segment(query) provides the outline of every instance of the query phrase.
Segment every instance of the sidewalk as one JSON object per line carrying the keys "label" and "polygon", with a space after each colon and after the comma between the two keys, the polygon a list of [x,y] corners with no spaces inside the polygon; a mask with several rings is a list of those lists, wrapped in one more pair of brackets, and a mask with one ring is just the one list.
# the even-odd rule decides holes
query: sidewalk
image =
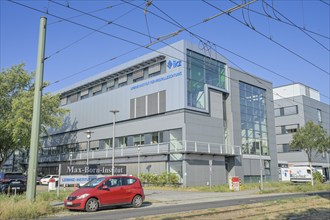
{"label": "sidewalk", "polygon": [[208,202],[226,200],[241,198],[245,198],[260,197],[269,196],[269,194],[259,194],[259,190],[249,190],[234,192],[189,192],[179,191],[157,190],[145,190],[146,200],[150,202],[155,206],[162,206],[180,204],[190,204],[198,202]]}
{"label": "sidewalk", "polygon": [[[152,204],[152,207],[156,207],[172,205],[181,204],[191,204],[195,203],[228,200],[240,198],[266,197],[270,194],[259,194],[259,190],[249,190],[234,192],[194,192],[163,190],[144,190],[146,198],[145,197],[145,202],[148,202]],[[62,206],[65,204],[61,201],[52,203],[53,206]],[[287,193],[280,193],[276,194],[271,195],[278,195],[289,194]]]}

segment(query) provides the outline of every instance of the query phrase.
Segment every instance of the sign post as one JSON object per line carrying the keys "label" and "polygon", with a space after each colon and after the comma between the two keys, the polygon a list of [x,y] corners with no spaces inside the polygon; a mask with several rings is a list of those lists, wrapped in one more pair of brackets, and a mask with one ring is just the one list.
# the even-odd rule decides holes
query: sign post
{"label": "sign post", "polygon": [[212,184],[212,163],[213,165],[212,160],[209,160],[209,186],[211,190]]}

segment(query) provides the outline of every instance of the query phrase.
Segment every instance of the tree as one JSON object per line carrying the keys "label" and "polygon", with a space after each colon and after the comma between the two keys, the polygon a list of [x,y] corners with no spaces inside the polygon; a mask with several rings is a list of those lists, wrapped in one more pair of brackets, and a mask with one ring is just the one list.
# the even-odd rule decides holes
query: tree
{"label": "tree", "polygon": [[[312,164],[311,166],[312,158],[315,156],[320,153],[322,153],[327,152],[330,148],[330,138],[326,131],[319,125],[318,125],[311,121],[309,121],[302,127],[293,135],[293,138],[289,145],[294,148],[302,150],[307,154],[309,165],[312,171]],[[312,177],[312,185],[314,185],[314,182]]]}
{"label": "tree", "polygon": [[[25,64],[19,64],[1,71],[0,78],[0,157],[0,169],[7,160],[16,150],[29,149],[30,141],[32,122],[33,105],[34,91],[34,82],[33,84],[34,73],[28,73],[28,71],[24,69]],[[41,132],[47,133],[47,127],[52,127],[59,128],[62,124],[62,117],[69,111],[60,107],[60,94],[55,95],[48,93],[42,96],[41,123]]]}

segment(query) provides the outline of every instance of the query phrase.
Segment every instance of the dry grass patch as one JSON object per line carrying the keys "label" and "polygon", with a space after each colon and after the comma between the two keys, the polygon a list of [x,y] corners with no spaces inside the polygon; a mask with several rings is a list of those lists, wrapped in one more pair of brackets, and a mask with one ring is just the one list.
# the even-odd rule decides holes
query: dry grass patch
{"label": "dry grass patch", "polygon": [[52,206],[47,202],[42,201],[30,202],[25,199],[25,195],[23,196],[9,196],[4,195],[0,196],[0,219],[33,219],[48,215],[59,211],[62,208],[56,208]]}
{"label": "dry grass patch", "polygon": [[135,218],[135,220],[171,220],[184,219],[195,220],[204,219],[213,220],[224,219],[222,220],[231,219],[285,219],[306,217],[303,219],[322,219],[326,220],[330,219],[330,204],[328,199],[316,196],[311,197],[284,200],[278,200],[269,202],[235,206],[214,209],[200,210],[155,216],[150,216]]}

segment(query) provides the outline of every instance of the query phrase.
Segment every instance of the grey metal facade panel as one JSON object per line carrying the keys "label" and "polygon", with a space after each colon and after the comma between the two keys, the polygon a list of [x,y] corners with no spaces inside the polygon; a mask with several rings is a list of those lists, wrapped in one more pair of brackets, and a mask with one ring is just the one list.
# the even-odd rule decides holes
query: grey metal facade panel
{"label": "grey metal facade panel", "polygon": [[150,115],[157,114],[158,112],[158,93],[154,93],[149,95],[148,96],[148,115]]}
{"label": "grey metal facade panel", "polygon": [[202,115],[199,113],[193,114],[195,113],[185,113],[185,124],[186,138],[187,140],[203,142],[214,143],[224,144],[224,135],[223,120],[217,118],[209,117],[209,115]]}
{"label": "grey metal facade panel", "polygon": [[322,102],[312,99],[308,97],[302,96],[304,107],[304,111],[305,121],[313,121],[316,123],[318,123],[318,116],[317,111],[318,109],[321,110],[322,114],[322,120],[321,124],[322,126],[328,133],[330,136],[330,105],[328,105]]}
{"label": "grey metal facade panel", "polygon": [[[305,152],[301,151],[297,152],[290,152],[282,153],[278,153],[278,157],[280,161],[287,161],[288,163],[303,162],[308,162],[308,158]],[[316,152],[312,153],[312,162],[315,163],[321,163],[328,164],[327,159],[325,153],[324,155],[321,153],[314,153]]]}
{"label": "grey metal facade panel", "polygon": [[[158,175],[166,171],[166,162],[152,162],[148,161],[150,162],[141,162],[140,165],[140,173],[147,173],[158,174]],[[122,165],[126,165],[127,167],[127,174],[136,175],[138,174],[138,167],[136,163],[132,164],[120,164]]]}
{"label": "grey metal facade panel", "polygon": [[[256,176],[260,175],[260,161],[257,159],[242,159],[242,162],[244,171],[244,175],[252,175]],[[265,172],[262,173],[265,174]],[[278,168],[277,169],[278,171]]]}
{"label": "grey metal facade panel", "polygon": [[212,91],[211,89],[210,94],[210,113],[211,117],[222,119],[223,119],[223,101],[222,96],[224,95],[220,92]]}
{"label": "grey metal facade panel", "polygon": [[[185,160],[184,162],[186,167],[186,175],[184,175],[186,179],[187,186],[208,185],[208,184],[210,180],[210,172],[209,161],[210,160],[202,158],[204,159]],[[212,180],[211,178],[212,185],[225,184],[227,180],[227,176],[226,172],[225,167],[224,165],[212,165]],[[219,163],[215,162],[217,161],[215,160],[212,161],[216,164],[221,164],[224,162],[222,161],[218,161]]]}
{"label": "grey metal facade panel", "polygon": [[139,117],[146,116],[146,97],[144,96],[142,97],[140,97],[136,98],[136,117]]}
{"label": "grey metal facade panel", "polygon": [[[164,91],[160,91],[159,94],[159,113],[162,113],[166,111],[166,90],[162,90]],[[172,98],[174,97],[169,97],[169,99]],[[171,101],[170,99],[169,101]]]}
{"label": "grey metal facade panel", "polygon": [[132,120],[135,116],[135,99],[131,99],[130,102],[130,117]]}

